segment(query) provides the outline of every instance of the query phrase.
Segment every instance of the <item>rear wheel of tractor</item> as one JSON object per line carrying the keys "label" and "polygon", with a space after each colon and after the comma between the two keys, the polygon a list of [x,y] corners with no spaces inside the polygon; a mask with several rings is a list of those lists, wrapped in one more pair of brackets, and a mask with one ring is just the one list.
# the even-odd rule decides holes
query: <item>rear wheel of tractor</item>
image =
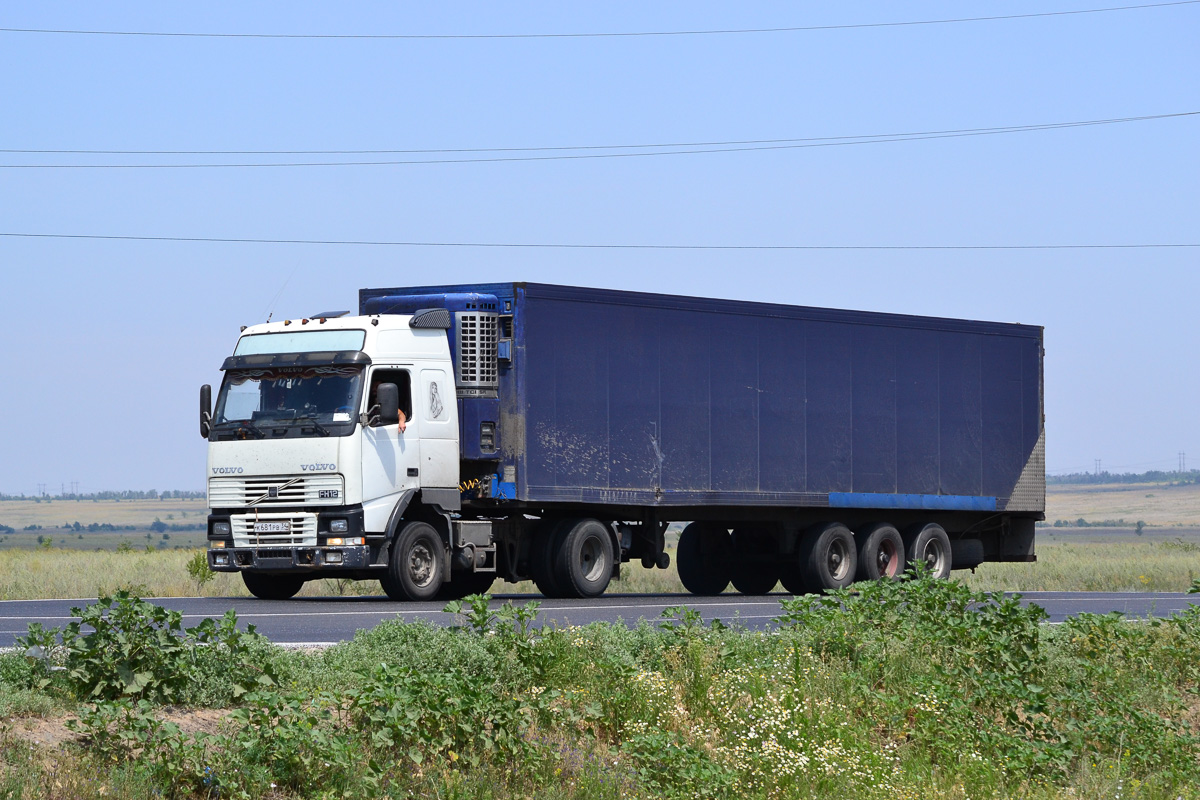
{"label": "rear wheel of tractor", "polygon": [[684,586],[690,593],[698,595],[719,595],[728,585],[732,577],[731,558],[732,549],[729,533],[724,527],[713,523],[692,522],[681,532],[676,558],[679,577]]}
{"label": "rear wheel of tractor", "polygon": [[777,564],[770,558],[771,541],[769,533],[760,529],[752,528],[735,528],[732,533],[732,546],[734,557],[732,562],[731,581],[737,591],[746,595],[767,595],[779,581],[779,572]]}
{"label": "rear wheel of tractor", "polygon": [[305,582],[303,577],[291,575],[272,575],[248,572],[242,572],[242,578],[247,589],[255,598],[270,600],[284,600],[295,596],[300,590]]}
{"label": "rear wheel of tractor", "polygon": [[450,581],[443,583],[436,596],[437,600],[460,600],[471,595],[488,593],[497,576],[495,572],[464,572],[452,573]]}
{"label": "rear wheel of tractor", "polygon": [[529,557],[529,566],[530,576],[541,593],[548,598],[558,598],[563,596],[557,580],[554,565],[563,527],[570,523],[560,520],[549,520],[543,522],[535,533],[531,545],[531,551]]}
{"label": "rear wheel of tractor", "polygon": [[567,597],[582,598],[595,597],[603,593],[611,579],[614,565],[614,550],[610,529],[597,519],[582,519],[564,524],[556,543],[554,572],[559,590]]}
{"label": "rear wheel of tractor", "polygon": [[903,539],[895,527],[887,523],[875,523],[862,530],[858,536],[857,580],[898,579],[903,575],[905,561],[905,549]]}
{"label": "rear wheel of tractor", "polygon": [[853,536],[847,527],[839,522],[815,526],[806,533],[801,548],[801,570],[806,584],[811,590],[826,591],[848,587],[854,580],[856,572],[857,552]]}
{"label": "rear wheel of tractor", "polygon": [[444,548],[441,538],[433,527],[427,523],[414,521],[406,524],[399,531],[391,553],[386,580],[380,580],[389,597],[395,600],[425,601],[434,599],[444,582]]}
{"label": "rear wheel of tractor", "polygon": [[949,537],[940,525],[934,523],[914,525],[905,532],[904,542],[907,558],[906,565],[911,568],[919,563],[923,565],[930,578],[945,579],[949,577],[952,566],[952,552]]}

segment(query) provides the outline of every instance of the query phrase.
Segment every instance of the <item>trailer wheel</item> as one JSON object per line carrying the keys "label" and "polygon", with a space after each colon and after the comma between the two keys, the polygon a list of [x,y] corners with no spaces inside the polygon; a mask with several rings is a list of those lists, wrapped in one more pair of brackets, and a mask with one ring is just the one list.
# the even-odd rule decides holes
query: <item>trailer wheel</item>
{"label": "trailer wheel", "polygon": [[613,572],[614,558],[612,538],[609,527],[595,519],[582,519],[572,522],[564,523],[555,539],[554,574],[556,587],[565,596],[579,598],[595,597],[603,593],[610,581]]}
{"label": "trailer wheel", "polygon": [[732,577],[731,560],[732,548],[728,531],[721,526],[709,523],[693,522],[681,532],[676,558],[679,577],[684,586],[690,593],[698,595],[719,595],[728,585]]}
{"label": "trailer wheel", "polygon": [[427,523],[414,521],[406,524],[400,529],[391,553],[386,577],[380,581],[387,595],[394,600],[424,601],[434,599],[444,582],[444,549],[442,541],[436,530]]}
{"label": "trailer wheel", "polygon": [[449,601],[454,600],[460,600],[470,595],[487,594],[496,578],[496,572],[466,572],[452,573],[451,580],[442,584],[436,595],[436,599]]}
{"label": "trailer wheel", "polygon": [[777,566],[768,558],[772,545],[769,532],[756,528],[734,528],[731,538],[734,555],[732,563],[731,582],[737,591],[746,595],[767,595],[779,581],[779,572]]}
{"label": "trailer wheel", "polygon": [[848,587],[854,580],[856,573],[857,551],[853,536],[847,527],[840,523],[829,523],[813,527],[806,533],[801,546],[801,569],[805,582],[810,589],[826,591]]}
{"label": "trailer wheel", "polygon": [[914,525],[905,531],[904,541],[907,558],[906,564],[910,567],[920,562],[924,563],[930,577],[944,579],[949,577],[952,565],[952,552],[949,537],[940,525],[933,523]]}
{"label": "trailer wheel", "polygon": [[898,579],[902,576],[905,564],[905,547],[903,539],[895,527],[888,523],[876,523],[859,532],[858,538],[857,580]]}
{"label": "trailer wheel", "polygon": [[292,575],[272,575],[249,572],[242,572],[242,579],[248,591],[256,598],[268,600],[283,600],[291,598],[299,592],[305,582],[303,577]]}

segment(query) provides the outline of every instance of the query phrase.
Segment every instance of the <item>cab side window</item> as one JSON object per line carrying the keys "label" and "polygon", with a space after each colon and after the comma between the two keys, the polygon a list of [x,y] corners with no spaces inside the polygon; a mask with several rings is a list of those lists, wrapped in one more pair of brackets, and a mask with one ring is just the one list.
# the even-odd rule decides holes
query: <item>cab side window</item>
{"label": "cab side window", "polygon": [[399,369],[377,369],[372,373],[369,390],[367,406],[368,410],[378,405],[377,391],[380,384],[391,383],[396,385],[398,389],[400,410],[404,413],[406,420],[413,420],[411,381],[410,374],[407,370]]}

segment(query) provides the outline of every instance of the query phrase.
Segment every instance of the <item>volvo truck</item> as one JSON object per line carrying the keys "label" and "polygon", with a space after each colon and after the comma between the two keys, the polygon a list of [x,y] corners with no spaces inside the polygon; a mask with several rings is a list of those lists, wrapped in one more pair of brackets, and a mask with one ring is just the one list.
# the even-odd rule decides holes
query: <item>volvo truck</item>
{"label": "volvo truck", "polygon": [[330,312],[245,327],[222,366],[220,389],[201,388],[200,431],[208,441],[208,561],[215,571],[240,573],[253,596],[290,598],[310,579],[378,580],[393,600],[420,601],[486,592],[495,582],[532,580],[547,597],[598,596],[632,559],[649,568],[669,568],[668,525],[685,522],[673,552],[681,584],[694,594],[747,593],[824,591],[866,579],[894,579],[918,562],[938,577],[990,561],[1034,561],[1035,522],[1044,518],[1043,336],[1041,327],[522,283],[362,289],[356,312]]}

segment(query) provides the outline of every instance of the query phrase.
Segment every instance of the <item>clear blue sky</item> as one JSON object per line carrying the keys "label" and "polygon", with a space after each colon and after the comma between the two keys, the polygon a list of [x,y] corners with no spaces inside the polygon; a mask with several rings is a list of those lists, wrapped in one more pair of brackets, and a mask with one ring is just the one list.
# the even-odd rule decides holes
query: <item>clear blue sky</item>
{"label": "clear blue sky", "polygon": [[[0,149],[293,150],[539,147],[819,137],[1031,124],[1200,111],[1200,4],[1155,9],[961,24],[730,35],[616,38],[364,40],[181,38],[0,33]],[[1200,466],[1196,361],[1200,250],[694,252],[421,248],[0,239],[4,293],[0,377],[0,492],[18,493],[77,480],[81,490],[203,488],[204,444],[196,431],[197,387],[215,382],[241,324],[354,306],[359,287],[437,282],[523,280],[1045,325],[1049,470],[1174,468],[1179,450]],[[852,146],[641,158],[435,165],[175,170],[0,169],[0,232],[273,238],[586,243],[916,245],[1200,242],[1200,116],[1009,135]],[[1096,0],[893,3],[480,3],[455,5],[268,3],[7,4],[0,27],[247,33],[546,33],[814,26],[1058,11],[1119,5]],[[205,157],[0,155],[0,164],[201,162]]]}

